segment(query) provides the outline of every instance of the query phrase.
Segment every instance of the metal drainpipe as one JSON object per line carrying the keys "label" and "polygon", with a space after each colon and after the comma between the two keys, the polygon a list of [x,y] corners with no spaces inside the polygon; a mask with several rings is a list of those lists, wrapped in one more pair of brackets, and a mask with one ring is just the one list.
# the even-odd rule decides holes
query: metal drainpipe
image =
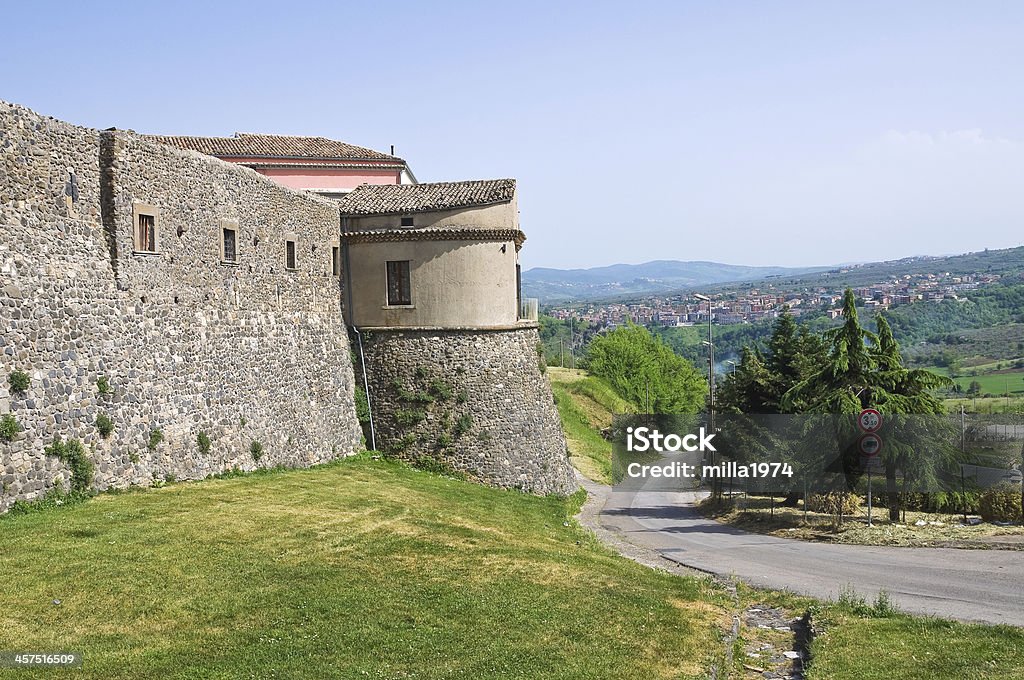
{"label": "metal drainpipe", "polygon": [[[350,327],[357,337],[358,341],[361,369],[363,374],[364,390],[366,396],[369,419],[371,440],[371,449],[376,451],[375,434],[375,428],[372,410],[372,402],[368,382],[365,359],[361,334],[354,322],[353,315],[351,278],[350,273],[350,255],[347,241],[342,236],[341,241],[343,264],[343,273],[345,292],[345,312],[350,323]],[[342,234],[348,231],[348,218],[341,217],[341,230]]]}
{"label": "metal drainpipe", "polygon": [[375,429],[372,411],[372,404],[368,384],[365,360],[362,341],[362,337],[357,327],[353,326],[351,327],[358,339],[361,367],[363,375],[364,389],[366,397],[368,410],[371,439],[371,449],[376,451],[375,436]]}

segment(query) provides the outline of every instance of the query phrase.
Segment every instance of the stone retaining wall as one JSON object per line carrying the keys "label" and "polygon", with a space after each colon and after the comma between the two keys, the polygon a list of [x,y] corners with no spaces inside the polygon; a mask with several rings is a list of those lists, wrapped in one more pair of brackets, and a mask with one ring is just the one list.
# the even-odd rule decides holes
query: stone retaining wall
{"label": "stone retaining wall", "polygon": [[[0,513],[18,499],[31,500],[70,479],[65,465],[43,451],[57,437],[82,439],[95,466],[94,489],[148,484],[165,478],[194,479],[234,467],[314,464],[359,450],[361,434],[355,415],[348,336],[340,314],[339,280],[331,272],[331,247],[337,243],[339,213],[333,202],[281,187],[251,170],[202,155],[151,143],[129,132],[83,129],[0,101],[0,415],[11,413],[24,430],[11,443],[0,442]],[[135,254],[133,239],[133,205],[150,204],[159,211],[158,255]],[[223,221],[238,224],[238,263],[223,264],[219,253]],[[11,393],[7,377],[13,370],[28,373],[31,386],[23,393]],[[285,267],[285,237],[296,240],[297,266],[293,271]],[[113,434],[102,438],[95,424],[100,413],[113,420]],[[211,452],[203,454],[196,443],[200,431],[210,436]],[[256,462],[250,451],[253,441],[261,443],[264,455]],[[97,386],[102,377],[112,386],[107,395]]]}
{"label": "stone retaining wall", "polygon": [[371,405],[374,411],[378,450],[423,466],[455,469],[483,483],[544,494],[568,494],[578,488],[568,459],[565,439],[547,378],[540,372],[538,356],[539,334],[534,326],[502,330],[375,330],[362,333]]}

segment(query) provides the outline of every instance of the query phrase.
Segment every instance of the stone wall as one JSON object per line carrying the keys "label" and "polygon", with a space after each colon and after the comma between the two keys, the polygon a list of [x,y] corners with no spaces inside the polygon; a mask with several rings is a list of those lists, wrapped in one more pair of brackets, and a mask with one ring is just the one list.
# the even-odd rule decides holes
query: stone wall
{"label": "stone wall", "polygon": [[363,333],[363,347],[367,364],[369,394],[375,419],[378,450],[423,465],[439,465],[459,471],[487,484],[539,493],[569,494],[577,487],[568,458],[566,444],[547,378],[540,372],[537,349],[540,338],[534,326],[509,330],[452,331],[420,330],[375,331]]}
{"label": "stone wall", "polygon": [[[164,478],[197,479],[232,467],[316,464],[360,449],[348,339],[340,312],[339,280],[331,274],[331,246],[337,243],[339,215],[334,203],[281,187],[249,169],[146,141],[129,132],[82,129],[0,101],[0,414],[12,413],[24,430],[10,443],[0,442],[0,512],[17,499],[31,500],[69,479],[67,467],[43,451],[57,437],[82,439],[95,466],[94,488],[149,484]],[[158,255],[134,253],[133,208],[143,203],[158,210]],[[220,262],[222,222],[238,223],[238,263]],[[11,393],[7,377],[13,370],[26,372],[32,381],[26,393]],[[297,268],[285,269],[285,236],[296,240]],[[95,423],[100,413],[110,418],[115,428],[108,438],[100,436]],[[211,452],[202,453],[196,443],[200,431],[210,436]],[[257,463],[249,451],[256,440],[266,452]],[[97,383],[105,377],[112,391],[103,395]],[[163,440],[150,446],[156,429]]]}

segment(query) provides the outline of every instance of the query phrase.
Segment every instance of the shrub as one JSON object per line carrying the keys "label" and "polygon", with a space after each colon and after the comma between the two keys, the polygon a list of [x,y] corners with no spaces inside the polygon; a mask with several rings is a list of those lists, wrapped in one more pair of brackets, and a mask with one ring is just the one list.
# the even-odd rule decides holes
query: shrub
{"label": "shrub", "polygon": [[472,428],[473,422],[472,416],[467,413],[460,415],[456,421],[453,430],[453,435],[457,438],[468,432]]}
{"label": "shrub", "polygon": [[395,412],[395,420],[398,425],[405,427],[411,426],[421,423],[425,418],[425,414],[422,410],[408,409],[397,409]]}
{"label": "shrub", "polygon": [[95,424],[102,438],[108,438],[114,430],[114,424],[111,418],[103,413],[96,415]]}
{"label": "shrub", "polygon": [[205,431],[200,431],[197,436],[197,446],[199,451],[204,455],[208,455],[211,450],[212,443],[210,438]]}
{"label": "shrub", "polygon": [[105,395],[109,394],[113,391],[108,378],[105,376],[100,376],[96,382],[97,388],[100,395]]}
{"label": "shrub", "polygon": [[438,448],[442,449],[447,448],[451,446],[453,442],[452,436],[445,432],[438,436],[437,444]]}
{"label": "shrub", "polygon": [[67,465],[71,472],[71,492],[84,492],[88,490],[92,482],[94,466],[87,456],[84,445],[77,439],[72,439],[64,442],[57,435],[52,444],[45,448],[45,453],[56,458]]}
{"label": "shrub", "polygon": [[148,450],[152,452],[156,450],[157,446],[163,441],[163,436],[162,431],[158,428],[152,429],[147,445]]}
{"label": "shrub", "polygon": [[807,509],[813,512],[824,513],[834,515],[853,515],[858,511],[861,503],[860,497],[855,494],[848,492],[832,491],[822,494],[811,494],[807,500]]}
{"label": "shrub", "polygon": [[990,522],[1021,522],[1021,488],[1017,485],[1003,483],[986,489],[981,496],[980,507],[980,513],[983,520]]}
{"label": "shrub", "polygon": [[12,441],[17,434],[22,429],[20,425],[12,414],[4,414],[0,419],[0,441],[8,442]]}
{"label": "shrub", "polygon": [[447,400],[451,398],[453,394],[452,388],[443,381],[439,379],[435,379],[430,382],[430,388],[437,396],[440,400]]}
{"label": "shrub", "polygon": [[253,440],[250,445],[250,453],[254,461],[258,463],[263,456],[264,452],[262,444],[257,440]]}
{"label": "shrub", "polygon": [[355,386],[355,395],[356,413],[358,421],[362,424],[368,424],[370,419],[370,411],[368,399],[365,390],[360,386]]}
{"label": "shrub", "polygon": [[22,371],[14,370],[8,376],[8,382],[12,393],[17,394],[25,393],[30,388],[30,379],[28,374]]}

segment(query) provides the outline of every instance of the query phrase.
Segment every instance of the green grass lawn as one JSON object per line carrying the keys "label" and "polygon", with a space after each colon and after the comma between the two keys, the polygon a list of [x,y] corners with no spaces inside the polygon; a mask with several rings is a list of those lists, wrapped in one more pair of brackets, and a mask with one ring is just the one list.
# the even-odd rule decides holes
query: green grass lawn
{"label": "green grass lawn", "polygon": [[[324,467],[178,485],[137,493],[102,495],[76,506],[0,518],[0,650],[81,651],[86,663],[76,678],[174,678],[299,677],[322,678],[699,678],[723,651],[721,632],[728,623],[728,597],[709,581],[654,572],[609,552],[568,519],[580,501],[537,497],[482,487],[363,457]],[[0,670],[0,677],[51,677],[52,673]]]}
{"label": "green grass lawn", "polygon": [[835,605],[822,612],[818,619],[825,631],[812,646],[813,661],[807,680],[931,680],[940,679],[973,680],[1018,680],[1024,676],[1024,630],[1005,626],[988,626],[957,623],[931,618],[910,617],[899,613],[877,616],[843,605]]}

